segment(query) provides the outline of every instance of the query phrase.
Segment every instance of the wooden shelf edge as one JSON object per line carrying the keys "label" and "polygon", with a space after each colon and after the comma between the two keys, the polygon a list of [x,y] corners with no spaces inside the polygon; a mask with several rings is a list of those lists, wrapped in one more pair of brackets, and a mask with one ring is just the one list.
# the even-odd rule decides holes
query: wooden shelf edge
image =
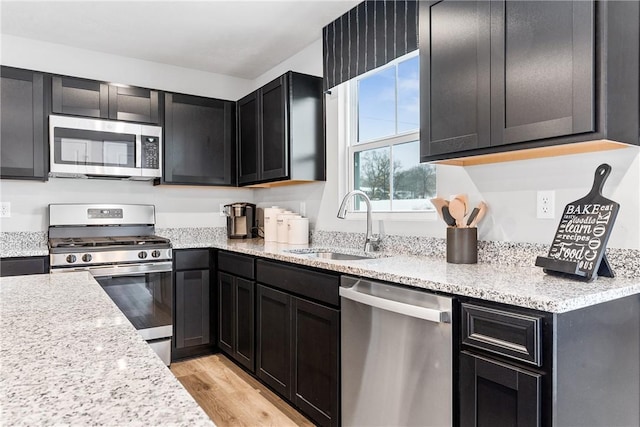
{"label": "wooden shelf edge", "polygon": [[322,181],[298,180],[289,180],[285,181],[280,181],[257,184],[249,185],[244,186],[244,188],[267,188],[280,187],[294,185],[313,183],[320,182],[325,182]]}
{"label": "wooden shelf edge", "polygon": [[609,140],[596,140],[590,141],[529,149],[498,153],[480,155],[471,157],[442,160],[433,162],[433,164],[460,166],[468,166],[515,161],[567,155],[578,154],[635,147],[636,146]]}

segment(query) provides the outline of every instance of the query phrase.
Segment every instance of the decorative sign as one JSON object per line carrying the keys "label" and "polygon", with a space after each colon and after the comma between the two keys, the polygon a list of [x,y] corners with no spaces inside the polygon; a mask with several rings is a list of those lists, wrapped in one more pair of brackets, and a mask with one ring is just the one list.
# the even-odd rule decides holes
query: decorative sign
{"label": "decorative sign", "polygon": [[598,275],[613,277],[614,275],[606,258],[605,251],[607,242],[615,221],[619,208],[619,204],[602,196],[602,189],[605,181],[611,171],[611,167],[607,164],[602,164],[596,170],[593,186],[590,192],[584,197],[568,204],[565,208],[547,257],[538,257],[535,265],[544,268],[545,273],[566,275],[588,281],[595,279]]}

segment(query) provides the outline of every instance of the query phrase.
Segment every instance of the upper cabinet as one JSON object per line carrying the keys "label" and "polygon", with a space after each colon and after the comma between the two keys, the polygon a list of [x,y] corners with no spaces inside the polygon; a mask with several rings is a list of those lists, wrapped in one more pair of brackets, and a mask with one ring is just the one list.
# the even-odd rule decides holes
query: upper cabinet
{"label": "upper cabinet", "polygon": [[1,81],[0,138],[2,145],[0,157],[0,178],[35,179],[45,180],[47,175],[47,139],[45,98],[48,86],[48,76],[37,72],[7,67],[2,66],[0,75]]}
{"label": "upper cabinet", "polygon": [[235,185],[235,141],[234,137],[235,113],[235,102],[188,95],[165,93],[164,163],[163,184],[216,185],[226,186]]}
{"label": "upper cabinet", "polygon": [[[444,1],[420,3],[421,102],[421,162],[601,139],[638,144],[639,115],[638,64],[639,51],[638,22],[640,18],[638,2],[548,1]],[[625,114],[626,122],[614,117],[619,113]]]}
{"label": "upper cabinet", "polygon": [[311,181],[325,179],[325,149],[322,92],[322,78],[293,72],[288,72],[237,102],[238,154],[238,184],[255,184],[287,180]]}
{"label": "upper cabinet", "polygon": [[52,113],[107,119],[157,124],[161,123],[159,99],[158,91],[147,89],[106,83],[97,81],[65,76],[52,76]]}

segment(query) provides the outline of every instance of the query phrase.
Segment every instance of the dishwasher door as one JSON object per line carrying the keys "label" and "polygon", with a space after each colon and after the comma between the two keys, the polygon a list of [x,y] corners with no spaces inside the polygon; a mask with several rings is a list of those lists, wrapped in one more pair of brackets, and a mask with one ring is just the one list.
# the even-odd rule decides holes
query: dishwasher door
{"label": "dishwasher door", "polygon": [[341,303],[341,371],[342,425],[346,427],[355,426],[432,426],[443,427],[452,425],[452,354],[451,299],[419,291],[347,276],[342,276],[340,289]]}

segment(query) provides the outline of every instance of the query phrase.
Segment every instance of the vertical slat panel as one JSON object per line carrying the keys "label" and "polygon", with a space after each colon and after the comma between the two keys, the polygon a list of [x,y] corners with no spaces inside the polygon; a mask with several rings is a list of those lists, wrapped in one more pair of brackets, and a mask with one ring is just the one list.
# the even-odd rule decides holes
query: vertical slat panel
{"label": "vertical slat panel", "polygon": [[326,90],[366,72],[383,65],[418,48],[418,5],[417,1],[403,0],[395,1],[385,0],[363,2],[328,25],[323,30],[323,49],[324,89]]}

